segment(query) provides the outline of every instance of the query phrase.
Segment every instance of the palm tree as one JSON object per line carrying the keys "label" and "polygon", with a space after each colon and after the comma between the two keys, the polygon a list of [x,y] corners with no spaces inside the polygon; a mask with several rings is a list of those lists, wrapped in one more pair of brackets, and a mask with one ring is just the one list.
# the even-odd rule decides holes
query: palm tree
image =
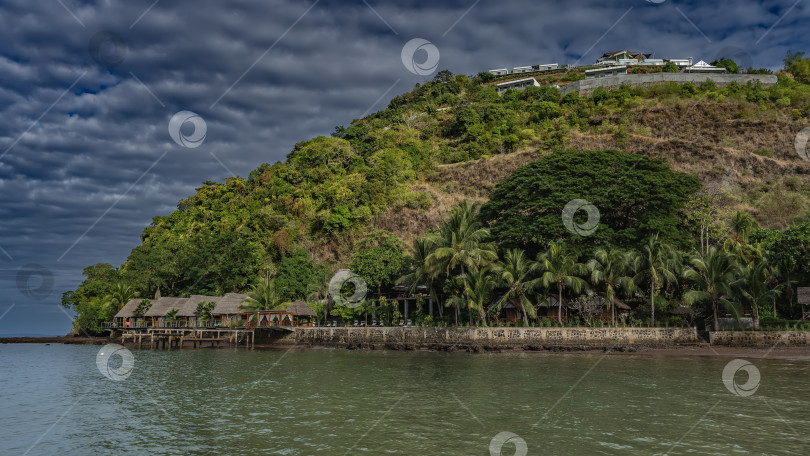
{"label": "palm tree", "polygon": [[522,312],[524,323],[528,324],[528,317],[536,318],[536,310],[529,298],[540,285],[540,280],[535,276],[538,269],[537,263],[527,258],[523,250],[517,249],[510,249],[505,253],[503,261],[495,265],[493,270],[497,277],[500,285],[506,288],[506,291],[499,301],[496,308],[499,310],[505,302],[509,302]]}
{"label": "palm tree", "polygon": [[[437,234],[432,240],[436,246],[426,259],[430,271],[435,275],[444,272],[449,278],[456,269],[460,270],[459,276],[462,280],[464,293],[469,301],[466,271],[476,272],[479,268],[490,264],[498,258],[494,244],[486,242],[490,234],[489,230],[483,227],[475,218],[480,208],[480,204],[469,205],[465,200],[450,212],[448,219],[443,222]],[[456,326],[458,322],[459,307],[458,301],[454,301],[456,310]]]}
{"label": "palm tree", "polygon": [[179,309],[173,308],[168,311],[167,312],[164,317],[166,322],[171,322],[175,320],[176,316],[179,311]]}
{"label": "palm tree", "polygon": [[[778,280],[774,281],[774,278],[778,275],[776,270],[764,259],[748,264],[742,271],[741,276],[735,285],[742,299],[748,303],[751,307],[754,330],[759,330],[759,308],[769,305],[780,295],[785,284],[778,284]],[[776,281],[777,286],[770,286]]]}
{"label": "palm tree", "polygon": [[760,228],[760,227],[752,215],[747,212],[737,210],[731,224],[731,228],[742,243],[747,243],[749,238],[750,234]]}
{"label": "palm tree", "polygon": [[426,237],[417,238],[413,241],[412,252],[413,268],[411,272],[402,276],[397,282],[398,285],[405,285],[409,286],[409,293],[414,294],[418,286],[425,286],[431,298],[437,303],[439,310],[439,316],[442,316],[442,307],[439,301],[436,289],[438,284],[438,274],[430,268],[430,264],[428,259],[435,249],[435,244],[431,238]]}
{"label": "palm tree", "polygon": [[328,321],[328,313],[331,301],[329,290],[330,275],[329,271],[324,269],[315,277],[313,281],[307,284],[307,299],[310,301],[314,301],[323,303],[324,322]]}
{"label": "palm tree", "polygon": [[106,296],[107,300],[116,310],[120,310],[130,299],[138,297],[135,289],[127,282],[122,279],[119,279],[115,281],[112,291]]}
{"label": "palm tree", "polygon": [[699,302],[711,302],[714,318],[713,326],[715,331],[719,330],[719,310],[720,304],[736,313],[737,309],[734,307],[734,303],[730,298],[734,292],[732,286],[736,281],[741,269],[733,254],[712,247],[704,256],[694,255],[684,273],[684,278],[692,282],[692,287],[684,293],[684,301],[690,305]]}
{"label": "palm tree", "polygon": [[207,302],[201,301],[197,305],[194,313],[199,316],[199,320],[203,322],[210,321],[213,317],[212,312],[216,306],[216,302],[212,301]]}
{"label": "palm tree", "polygon": [[147,311],[151,308],[152,302],[148,299],[142,299],[137,306],[133,312],[133,315],[138,316],[144,316]]}
{"label": "palm tree", "polygon": [[539,254],[537,262],[539,270],[543,271],[542,275],[540,279],[544,287],[550,288],[552,285],[556,285],[558,296],[558,322],[562,325],[562,291],[567,288],[575,293],[579,293],[587,287],[586,283],[580,276],[585,275],[587,270],[585,265],[577,261],[577,256],[573,253],[568,251],[567,245],[562,242],[550,242],[547,251]]}
{"label": "palm tree", "polygon": [[466,288],[465,293],[467,297],[467,304],[470,311],[478,311],[479,317],[483,326],[487,326],[486,313],[486,307],[497,284],[496,278],[492,273],[490,267],[481,267],[474,271],[467,272],[465,282]]}
{"label": "palm tree", "polygon": [[266,278],[257,283],[248,294],[247,297],[239,306],[242,310],[250,311],[267,310],[273,310],[279,306],[282,302],[282,297],[276,288],[274,282]]}
{"label": "palm tree", "polygon": [[660,288],[670,282],[674,282],[678,279],[674,270],[677,270],[678,262],[673,260],[672,249],[660,240],[657,233],[649,238],[638,254],[634,256],[631,262],[631,269],[636,273],[632,280],[636,283],[645,282],[649,285],[650,294],[651,316],[651,326],[655,326],[655,299]]}
{"label": "palm tree", "polygon": [[628,294],[634,292],[636,287],[633,279],[628,273],[631,259],[628,253],[622,250],[614,248],[607,249],[601,248],[594,251],[594,258],[588,261],[587,265],[588,269],[591,273],[591,284],[595,287],[600,285],[604,285],[604,294],[603,296],[612,315],[612,324],[616,326],[616,314],[613,302],[617,292],[621,290]]}

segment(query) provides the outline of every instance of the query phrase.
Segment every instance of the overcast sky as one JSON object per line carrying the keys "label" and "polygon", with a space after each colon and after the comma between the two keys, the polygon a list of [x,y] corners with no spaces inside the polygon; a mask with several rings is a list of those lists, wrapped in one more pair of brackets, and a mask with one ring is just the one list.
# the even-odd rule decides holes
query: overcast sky
{"label": "overcast sky", "polygon": [[[59,307],[60,294],[79,285],[83,267],[102,261],[120,266],[153,216],[170,214],[179,199],[189,196],[202,181],[245,175],[262,163],[282,160],[296,142],[329,133],[368,113],[383,109],[391,98],[428,79],[440,68],[467,75],[496,68],[546,63],[591,63],[604,52],[626,48],[652,52],[659,58],[693,57],[710,61],[720,53],[751,61],[753,66],[778,69],[787,50],[805,49],[810,6],[802,0],[675,1],[671,0],[558,1],[460,0],[455,1],[373,0],[270,1],[164,0],[97,1],[61,0],[1,0],[0,9],[0,195],[0,334],[65,334],[70,328],[70,317]],[[169,133],[169,120],[179,111],[195,112],[208,128],[204,139],[195,138],[193,125],[186,123],[173,140]],[[402,48],[412,39],[423,39],[421,49],[403,65]],[[439,57],[437,69],[422,63],[433,50],[434,45]]]}

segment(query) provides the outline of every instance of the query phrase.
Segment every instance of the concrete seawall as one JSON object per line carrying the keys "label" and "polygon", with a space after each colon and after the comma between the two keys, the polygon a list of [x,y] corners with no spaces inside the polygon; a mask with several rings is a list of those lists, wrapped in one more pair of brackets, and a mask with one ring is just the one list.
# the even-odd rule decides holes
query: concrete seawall
{"label": "concrete seawall", "polygon": [[726,332],[710,332],[710,343],[713,345],[720,345],[740,347],[743,346],[765,346],[784,345],[793,346],[810,345],[810,331],[730,331]]}
{"label": "concrete seawall", "polygon": [[351,327],[317,328],[296,328],[291,332],[273,341],[273,344],[338,347],[357,347],[374,346],[411,348],[474,347],[522,348],[545,347],[613,348],[637,346],[642,347],[661,347],[685,344],[696,344],[700,342],[695,329],[691,328],[505,328],[498,327],[484,328],[386,327],[376,328],[372,327],[358,328]]}
{"label": "concrete seawall", "polygon": [[560,91],[562,95],[572,92],[576,92],[581,95],[591,94],[596,88],[601,87],[607,89],[618,87],[622,85],[637,86],[647,86],[667,82],[700,84],[710,80],[722,87],[734,82],[745,86],[748,82],[758,82],[766,87],[776,84],[778,78],[774,75],[746,74],[705,74],[683,73],[665,73],[661,72],[641,75],[624,75],[582,80],[560,87]]}

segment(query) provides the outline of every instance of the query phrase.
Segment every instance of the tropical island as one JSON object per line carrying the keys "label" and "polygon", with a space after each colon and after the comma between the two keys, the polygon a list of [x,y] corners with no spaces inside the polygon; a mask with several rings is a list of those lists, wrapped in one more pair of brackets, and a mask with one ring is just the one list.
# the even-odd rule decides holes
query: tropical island
{"label": "tropical island", "polygon": [[[75,290],[63,293],[62,304],[76,313],[75,332],[97,335],[114,328],[250,328],[258,326],[400,327],[693,328],[700,331],[810,331],[801,290],[810,284],[810,164],[799,148],[798,133],[810,124],[810,60],[801,53],[788,53],[774,83],[667,82],[598,88],[586,94],[558,89],[560,83],[584,80],[585,68],[548,72],[542,84],[500,91],[498,84],[511,79],[486,72],[471,77],[441,71],[431,80],[393,99],[387,108],[324,136],[298,143],[283,162],[261,165],[248,176],[204,183],[170,215],[155,217],[123,265],[95,264],[84,269],[85,281]],[[728,58],[716,63],[730,74],[768,74],[769,70],[741,70]],[[336,271],[360,278],[333,285]],[[629,72],[647,74],[668,69],[648,67]]]}

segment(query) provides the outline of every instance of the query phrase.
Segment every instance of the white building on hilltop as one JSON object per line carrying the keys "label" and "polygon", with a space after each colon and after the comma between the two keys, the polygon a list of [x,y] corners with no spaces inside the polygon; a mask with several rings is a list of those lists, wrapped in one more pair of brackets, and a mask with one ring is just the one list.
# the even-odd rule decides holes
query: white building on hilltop
{"label": "white building on hilltop", "polygon": [[540,87],[540,85],[535,78],[526,78],[517,80],[509,81],[497,84],[497,92],[502,93],[508,90],[515,89],[524,89],[530,86]]}
{"label": "white building on hilltop", "polygon": [[627,66],[614,66],[612,67],[599,68],[585,71],[585,79],[593,79],[614,76],[627,75]]}
{"label": "white building on hilltop", "polygon": [[628,66],[662,66],[669,62],[671,62],[681,68],[685,67],[692,66],[692,56],[685,59],[658,59],[652,58],[653,53],[644,53],[625,49],[620,51],[606,53],[596,61],[596,65],[605,66],[615,66],[619,65]]}
{"label": "white building on hilltop", "polygon": [[539,72],[555,70],[560,68],[560,65],[557,63],[552,63],[550,64],[540,64],[527,66],[515,67],[510,71],[506,68],[489,70],[488,72],[496,76],[502,76],[510,74],[519,74]]}
{"label": "white building on hilltop", "polygon": [[702,73],[721,74],[726,72],[726,69],[722,67],[717,67],[709,64],[702,60],[692,66],[688,67],[683,70],[684,73]]}

